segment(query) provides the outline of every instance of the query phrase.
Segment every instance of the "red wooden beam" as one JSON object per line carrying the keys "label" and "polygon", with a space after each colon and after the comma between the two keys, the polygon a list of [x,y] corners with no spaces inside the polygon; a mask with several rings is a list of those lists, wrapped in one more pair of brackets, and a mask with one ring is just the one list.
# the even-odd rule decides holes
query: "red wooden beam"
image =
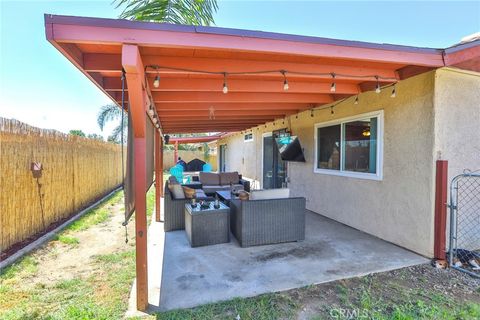
{"label": "red wooden beam", "polygon": [[436,165],[436,177],[435,200],[435,211],[434,234],[434,255],[435,259],[446,260],[446,232],[447,210],[448,167],[448,161],[444,160],[437,160]]}
{"label": "red wooden beam", "polygon": [[[163,92],[182,92],[186,91],[195,92],[217,92],[223,87],[223,79],[196,78],[192,79],[174,78],[161,78],[160,84],[158,88],[153,87],[153,79],[149,78],[149,84],[152,91]],[[284,92],[283,85],[283,78],[278,80],[265,80],[253,79],[249,80],[243,79],[228,79],[229,92],[275,92],[279,93]],[[288,93],[320,93],[331,94],[330,90],[331,82],[320,82],[296,81],[290,80]],[[344,83],[339,80],[337,80],[336,93],[343,94],[357,94],[359,90],[356,84],[352,83]],[[121,91],[121,81],[117,78],[105,78],[105,88],[109,91]]]}
{"label": "red wooden beam", "polygon": [[[316,94],[312,93],[308,94],[283,92],[279,93],[256,93],[230,92],[226,94],[222,93],[222,88],[220,87],[217,92],[152,92],[153,98],[156,104],[169,103],[167,104],[176,103],[186,104],[191,103],[275,103],[279,104],[290,103],[330,103],[334,101],[331,95],[327,94]],[[119,101],[121,97],[121,93],[115,91],[116,99]],[[129,93],[125,94],[128,98]]]}
{"label": "red wooden beam", "polygon": [[233,30],[210,28],[205,28],[205,33],[193,27],[181,25],[177,26],[121,20],[90,18],[45,15],[45,24],[51,26],[50,34],[56,42],[102,44],[118,45],[127,41],[133,42],[140,46],[151,47],[180,48],[224,52],[232,51],[291,56],[305,56],[354,60],[360,60],[384,63],[412,64],[438,67],[443,65],[442,54],[441,50],[427,49],[367,43],[329,39],[256,32],[245,30]]}
{"label": "red wooden beam", "polygon": [[476,40],[475,42],[465,44],[460,46],[456,48],[450,48],[445,50],[445,66],[455,66],[463,63],[466,61],[476,60],[476,65],[480,70],[480,41]]}
{"label": "red wooden beam", "polygon": [[135,185],[135,217],[136,239],[136,287],[137,309],[143,311],[147,309],[148,303],[147,238],[146,197],[146,142],[145,138],[146,124],[146,116],[145,107],[148,102],[145,99],[145,86],[143,82],[143,67],[137,45],[124,45],[122,48],[122,61],[123,67],[126,72],[126,80],[130,89],[129,101],[134,137],[134,163]]}
{"label": "red wooden beam", "polygon": [[183,112],[187,114],[191,111],[205,110],[207,113],[212,107],[215,112],[220,111],[227,111],[246,110],[250,111],[255,110],[303,110],[312,106],[307,103],[273,103],[269,102],[265,103],[227,103],[217,102],[213,103],[203,102],[192,102],[190,103],[158,103],[156,104],[158,112],[167,111]]}
{"label": "red wooden beam", "polygon": [[163,140],[158,130],[155,130],[155,148],[154,152],[155,160],[155,207],[156,213],[155,217],[157,222],[161,222],[160,209],[161,211],[161,197],[163,197]]}
{"label": "red wooden beam", "polygon": [[[245,116],[284,116],[289,115],[295,113],[295,111],[289,110],[217,110],[213,109],[215,118],[223,118],[221,117],[235,118]],[[164,117],[173,119],[174,118],[208,117],[209,119],[210,115],[210,110],[189,110],[187,113],[183,110],[162,110],[161,108],[158,112],[160,118]]]}
{"label": "red wooden beam", "polygon": [[178,142],[179,141],[175,142],[174,147],[174,162],[172,163],[177,163],[178,159]]}
{"label": "red wooden beam", "polygon": [[212,136],[207,136],[187,137],[170,137],[169,142],[169,144],[174,144],[178,142],[180,144],[196,143],[211,142],[222,138],[222,136],[218,135],[210,135]]}
{"label": "red wooden beam", "polygon": [[[142,59],[145,65],[159,65],[165,68],[158,70],[148,68],[147,72],[155,74],[191,74],[190,70],[200,70],[218,72],[227,72],[231,73],[248,71],[253,72],[276,70],[283,70],[292,71],[292,76],[296,76],[293,72],[306,73],[324,73],[321,75],[303,75],[307,78],[331,79],[330,73],[339,74],[338,80],[346,79],[359,81],[371,79],[371,75],[377,75],[382,77],[395,79],[395,70],[399,64],[377,66],[373,63],[360,65],[356,65],[351,63],[341,64],[330,61],[323,60],[322,63],[304,63],[281,61],[283,62],[263,60],[239,59],[205,58],[142,55]],[[84,64],[87,71],[105,72],[116,71],[121,71],[120,56],[113,54],[91,53],[84,53]],[[283,78],[279,71],[277,75]],[[272,73],[264,73],[267,75]]]}

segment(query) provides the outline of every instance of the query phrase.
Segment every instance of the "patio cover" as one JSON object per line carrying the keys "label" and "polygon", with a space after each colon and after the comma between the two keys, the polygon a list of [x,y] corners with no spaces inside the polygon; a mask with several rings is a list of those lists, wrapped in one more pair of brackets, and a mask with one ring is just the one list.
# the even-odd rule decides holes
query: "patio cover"
{"label": "patio cover", "polygon": [[[164,133],[183,133],[221,131],[239,131],[310,108],[330,103],[375,88],[377,75],[382,86],[443,66],[456,66],[480,72],[480,40],[462,44],[446,49],[435,49],[339,40],[322,38],[212,27],[201,27],[106,19],[45,15],[45,23],[47,39],[117,104],[121,97],[122,48],[127,44],[137,46],[140,55],[149,89],[149,94],[154,103]],[[286,74],[290,89],[284,92],[282,69]],[[228,94],[222,94],[224,78],[223,73],[227,73]],[[332,74],[335,74],[336,92],[330,92]],[[160,75],[160,84],[158,88],[153,87],[153,79]],[[214,72],[210,74],[195,72],[194,70]],[[250,74],[234,74],[250,71]]]}
{"label": "patio cover", "polygon": [[[119,105],[122,95],[122,69],[125,73],[127,90],[125,107],[131,113],[134,138],[135,207],[137,276],[136,287],[138,309],[143,310],[147,308],[146,205],[145,192],[147,169],[146,119],[155,124],[155,169],[157,180],[161,180],[162,142],[161,135],[173,133],[216,132],[233,132],[247,129],[277,119],[282,119],[297,112],[328,104],[373,89],[378,85],[385,86],[406,78],[444,66],[451,66],[480,72],[480,39],[445,49],[436,49],[372,43],[212,27],[201,27],[108,19],[47,15],[45,19],[46,39],[100,89]],[[156,87],[153,82],[158,75],[161,79]],[[156,183],[157,194],[161,194],[161,185]],[[290,86],[284,91],[285,80]],[[228,93],[223,92],[224,85],[228,87]],[[157,214],[160,207],[157,195]],[[336,88],[332,92],[333,81]]]}

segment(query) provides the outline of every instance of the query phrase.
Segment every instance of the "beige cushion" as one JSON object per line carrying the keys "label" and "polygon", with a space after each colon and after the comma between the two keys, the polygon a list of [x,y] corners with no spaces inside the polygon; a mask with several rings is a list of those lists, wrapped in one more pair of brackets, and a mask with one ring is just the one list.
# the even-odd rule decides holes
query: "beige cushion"
{"label": "beige cushion", "polygon": [[249,197],[250,200],[255,200],[274,199],[278,199],[289,198],[290,193],[288,188],[281,188],[279,189],[255,190],[252,190]]}
{"label": "beige cushion", "polygon": [[220,183],[220,179],[218,174],[216,173],[204,172],[200,172],[199,174],[199,178],[200,182],[204,185],[219,185]]}
{"label": "beige cushion", "polygon": [[201,189],[195,189],[195,193],[196,193],[195,197],[198,199],[199,198],[206,198],[207,196],[203,190]]}
{"label": "beige cushion", "polygon": [[185,199],[185,195],[182,186],[179,184],[172,184],[168,186],[170,190],[174,199]]}
{"label": "beige cushion", "polygon": [[239,176],[238,172],[223,172],[219,174],[220,176],[220,185],[229,185],[230,183],[235,184],[237,184],[239,181]]}

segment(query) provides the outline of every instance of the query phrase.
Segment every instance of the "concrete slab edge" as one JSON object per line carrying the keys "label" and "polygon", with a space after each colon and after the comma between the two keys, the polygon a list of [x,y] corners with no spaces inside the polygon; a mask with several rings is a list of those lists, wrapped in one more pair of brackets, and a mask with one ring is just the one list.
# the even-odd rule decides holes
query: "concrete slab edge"
{"label": "concrete slab edge", "polygon": [[302,288],[309,285],[319,285],[346,279],[350,279],[364,277],[373,274],[388,272],[401,269],[423,264],[430,263],[430,260],[424,257],[424,261],[402,263],[401,265],[387,267],[385,268],[381,268],[375,271],[363,272],[353,275],[341,276],[335,277],[326,281],[314,282],[310,284],[306,284],[302,286],[290,286],[282,288],[278,290],[271,291],[262,293],[251,294],[242,296],[232,297],[206,303],[198,304],[193,304],[189,305],[179,308],[163,308],[159,306],[151,306],[148,312],[158,313],[177,310],[181,310],[194,308],[209,304],[218,303],[228,301],[237,298],[245,299],[246,298],[251,298],[270,293],[280,293],[291,290],[298,289]]}
{"label": "concrete slab edge", "polygon": [[57,234],[64,229],[87,213],[90,210],[101,203],[123,187],[119,186],[91,205],[81,211],[59,226],[39,238],[21,249],[9,257],[4,260],[0,262],[0,270],[7,267],[15,262],[22,257],[38,248],[46,242],[53,238]]}

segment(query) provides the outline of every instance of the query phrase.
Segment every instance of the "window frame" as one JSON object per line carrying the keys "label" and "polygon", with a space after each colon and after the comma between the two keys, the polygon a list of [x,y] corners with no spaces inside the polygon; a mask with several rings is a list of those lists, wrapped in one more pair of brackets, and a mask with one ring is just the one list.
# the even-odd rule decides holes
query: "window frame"
{"label": "window frame", "polygon": [[[380,181],[383,180],[383,149],[384,127],[384,113],[382,109],[377,111],[360,114],[353,116],[314,124],[314,159],[313,168],[314,173],[321,174],[348,177],[361,179],[376,180]],[[344,169],[345,163],[345,144],[344,137],[345,133],[344,124],[349,122],[367,120],[372,118],[377,118],[377,139],[376,164],[377,172],[375,173],[348,171]],[[325,169],[317,168],[318,158],[318,129],[324,127],[333,126],[336,125],[340,125],[340,170],[332,169]]]}
{"label": "window frame", "polygon": [[[243,135],[243,140],[244,138],[243,142],[246,143],[254,141],[254,136],[253,132],[251,133],[247,133]],[[251,138],[246,140],[245,137],[249,135],[251,135]]]}

